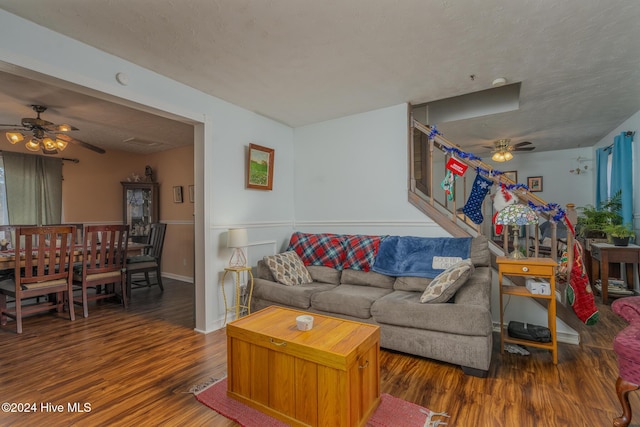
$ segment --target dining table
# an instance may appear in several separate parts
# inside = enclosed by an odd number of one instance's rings
[[[15,261],[16,259],[15,250],[11,249],[0,251],[0,271],[5,270],[14,269],[16,265]],[[145,243],[129,242],[127,246],[127,255],[133,255],[142,254],[149,245]],[[76,245],[73,252],[73,262],[77,262],[82,261],[83,249],[81,245],[79,246]],[[24,255],[20,255],[22,260],[21,265],[24,266]]]

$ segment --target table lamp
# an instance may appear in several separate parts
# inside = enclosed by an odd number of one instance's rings
[[[506,207],[498,213],[495,223],[497,224],[514,226],[514,251],[508,256],[513,259],[517,259],[528,258],[519,251],[519,226],[526,225],[538,224],[538,218],[534,210],[528,206],[523,204],[514,204]]]
[[[235,248],[229,261],[229,267],[246,267],[247,261],[243,249],[248,246],[247,229],[236,228],[238,229],[229,229],[227,235],[227,248]]]

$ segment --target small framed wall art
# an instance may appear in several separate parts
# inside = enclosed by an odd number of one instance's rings
[[[190,185],[188,186],[189,190],[189,201],[190,203],[194,203],[195,199],[195,189],[194,185]]]
[[[183,203],[183,195],[182,186],[174,186],[173,189],[173,199],[174,203]]]
[[[276,150],[250,143],[248,153],[246,184],[247,188],[266,190],[272,190],[273,182],[274,152]]]
[[[542,192],[543,190],[543,179],[540,175],[536,177],[528,177],[527,180],[527,186],[529,187],[529,191],[532,192]]]

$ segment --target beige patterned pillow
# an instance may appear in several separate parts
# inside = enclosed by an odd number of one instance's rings
[[[475,267],[470,259],[465,259],[444,271],[434,278],[432,282],[427,286],[420,299],[420,303],[443,303],[448,301],[466,281],[473,272]]]
[[[277,282],[281,283],[288,286],[293,286],[306,283],[311,283],[313,280],[311,276],[298,255],[295,251],[290,251],[271,256],[265,256],[263,259]]]

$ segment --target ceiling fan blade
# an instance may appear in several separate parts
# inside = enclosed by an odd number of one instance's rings
[[[527,146],[525,145],[529,145],[533,144],[529,141],[525,141],[518,143],[511,146],[518,148],[517,147]]]
[[[48,131],[57,132],[63,132],[79,130],[79,129],[71,125],[65,124],[61,124],[57,125],[55,124],[51,124],[43,127]]]
[[[0,126],[5,126],[17,128],[22,129],[24,129],[23,126],[22,126],[18,124],[0,124]]]
[[[53,123],[49,121],[38,118],[22,118],[22,126],[27,127],[32,127],[30,128],[36,127],[45,128],[49,126],[53,125]]]
[[[534,147],[525,147],[521,148],[513,148],[512,151],[532,151],[536,148]]]
[[[90,144],[80,140],[76,139],[65,134],[56,134],[56,137],[64,141],[72,143],[88,149],[94,151],[98,153],[103,154],[107,151],[99,147]]]

